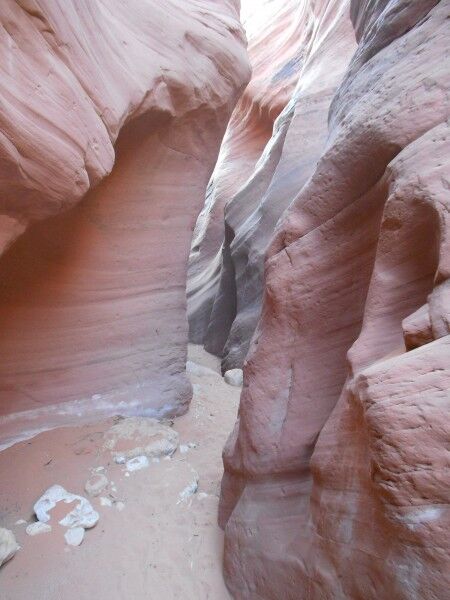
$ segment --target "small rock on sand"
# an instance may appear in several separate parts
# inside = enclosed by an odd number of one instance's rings
[[[73,546],[79,546],[82,542],[84,538],[85,530],[83,527],[74,527],[69,529],[65,532],[64,536],[67,544]]]
[[[33,523],[32,523],[26,527],[26,533],[30,536],[35,536],[40,534],[45,533],[51,532],[52,528],[51,525],[38,521]]]
[[[126,466],[127,471],[132,472],[140,470],[145,468],[149,466],[149,461],[147,457],[145,456],[138,456],[136,457],[131,459],[127,461]]]
[[[145,456],[150,459],[157,458],[173,454],[177,448],[178,444],[178,433],[168,425],[160,422],[156,419],[143,417],[128,417],[120,420],[105,433],[105,437],[104,448],[110,450],[116,463],[121,464],[133,458],[140,456]]]
[[[13,532],[5,528],[0,527],[0,566],[10,560],[15,554],[19,548],[14,535]]]
[[[237,387],[241,387],[243,384],[243,373],[242,369],[233,369],[226,371],[224,375],[224,379],[227,384]]]
[[[108,480],[106,476],[102,473],[95,473],[88,479],[85,485],[85,490],[91,497],[95,497],[101,494],[108,485]]]

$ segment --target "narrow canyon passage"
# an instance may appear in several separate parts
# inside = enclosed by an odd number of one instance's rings
[[[221,451],[236,417],[240,388],[226,384],[220,374],[219,360],[197,346],[190,346],[188,368],[194,391],[190,412],[184,416],[177,418],[172,428],[179,433],[177,449],[170,457],[162,457],[141,470],[128,471],[126,465],[116,464],[109,449],[104,447],[110,429],[117,420],[111,419],[90,425],[61,428],[42,433],[29,441],[18,444],[0,453],[0,512],[2,525],[13,531],[21,548],[14,558],[3,566],[0,573],[0,596],[2,600],[86,600],[94,598],[98,600],[158,600],[162,599],[225,600],[229,598],[222,575],[223,533],[217,524],[217,511],[222,471]],[[52,531],[34,536],[26,535],[26,526],[33,521],[33,505],[46,488],[58,483],[68,491],[88,498],[99,515],[99,521],[93,529],[87,531],[80,547],[67,546],[64,537],[65,528],[56,521],[64,514],[51,515]],[[108,484],[96,497],[89,497],[84,486],[94,472],[105,474]],[[143,441],[138,436],[128,442],[133,446]]]
[[[450,166],[450,0],[1,0],[0,5],[0,499],[0,600],[450,600]]]

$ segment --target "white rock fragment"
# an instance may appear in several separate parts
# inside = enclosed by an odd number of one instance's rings
[[[0,527],[0,566],[10,560],[16,553],[19,549],[19,545],[17,543],[13,532],[5,528]]]
[[[195,476],[193,480],[185,487],[179,495],[179,499],[177,503],[178,505],[182,502],[184,502],[198,491],[199,480],[198,476]]]
[[[114,458],[114,462],[117,464],[125,464],[126,460],[126,457],[122,455],[116,455]]]
[[[138,456],[127,461],[126,464],[126,468],[128,472],[132,472],[140,470],[148,467],[150,463],[147,457],[147,456],[142,455],[144,456]]]
[[[23,525],[27,524],[27,521],[24,519],[20,519],[15,522],[15,525]]]
[[[38,521],[31,524],[26,527],[26,531],[27,535],[31,536],[35,536],[40,534],[45,533],[51,532],[52,528],[51,525]]]
[[[69,529],[65,532],[64,536],[67,544],[71,546],[79,546],[82,542],[84,538],[85,533],[85,529],[82,527],[74,527]]]
[[[111,499],[107,497],[100,497],[100,502],[101,506],[105,506],[112,507],[112,503],[113,504]]]
[[[189,449],[188,445],[181,444],[179,447],[179,450],[181,454],[183,454],[187,453]]]
[[[98,522],[99,516],[88,500],[81,496],[67,492],[61,485],[52,485],[41,497],[34,505],[34,511],[39,521],[46,524],[50,519],[48,511],[54,508],[58,502],[70,503],[77,502],[76,506],[58,523],[67,527],[76,527],[91,528]]]
[[[130,477],[130,473],[129,472],[125,472],[125,477]]]
[[[116,509],[120,512],[125,508],[125,504],[123,502],[119,501],[115,503],[115,505]]]
[[[232,369],[227,371],[226,371],[224,375],[224,379],[226,383],[232,386],[238,387],[242,387],[243,383],[243,373],[242,369]]]
[[[93,469],[93,471],[97,473],[103,472],[107,469],[104,468],[106,467],[100,466]]]

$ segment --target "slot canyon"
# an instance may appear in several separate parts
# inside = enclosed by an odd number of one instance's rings
[[[450,600],[450,230],[450,0],[2,0],[0,7],[0,578],[0,600]]]

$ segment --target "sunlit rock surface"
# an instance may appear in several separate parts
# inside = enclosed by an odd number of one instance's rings
[[[220,517],[225,529],[225,577],[237,599],[398,600],[447,598],[449,588],[449,520],[450,296],[448,281],[450,269],[449,227],[450,7],[448,1],[352,0],[351,13],[359,46],[330,109],[328,140],[314,173],[280,222],[265,263],[265,287],[262,314],[247,357],[239,419],[225,449]]]
[[[16,435],[95,413],[176,414],[185,411],[192,392],[184,374],[186,354],[185,277],[191,235],[232,109],[250,76],[244,36],[239,20],[237,0],[186,0],[161,3],[155,0],[41,0],[5,0],[0,7],[1,88],[0,98],[0,245],[5,250],[20,233],[24,234],[0,259],[0,416],[0,437],[3,444]]]

